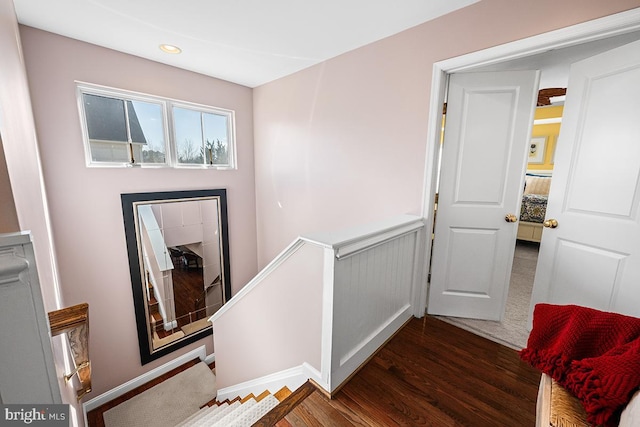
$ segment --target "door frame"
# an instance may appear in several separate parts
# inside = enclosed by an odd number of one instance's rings
[[[428,282],[431,260],[431,252],[430,235],[433,229],[435,201],[435,185],[437,181],[439,153],[443,111],[441,107],[444,105],[448,75],[456,72],[467,71],[480,67],[517,59],[542,53],[548,50],[562,48],[640,30],[640,7],[631,10],[585,22],[527,38],[434,63],[433,67],[430,97],[425,169],[423,191],[422,216],[426,224],[425,231],[423,282],[419,301],[425,306],[416,308],[421,313],[426,312],[428,293]]]

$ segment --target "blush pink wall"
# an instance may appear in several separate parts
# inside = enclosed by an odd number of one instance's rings
[[[58,310],[58,300],[57,277],[52,256],[48,212],[40,162],[40,154],[34,129],[34,122],[27,78],[23,60],[19,28],[12,0],[0,0],[0,50],[2,57],[0,64],[0,129],[6,174],[1,177],[4,197],[12,196],[13,200],[4,207],[7,211],[8,228],[14,228],[17,224],[19,228],[11,231],[30,231],[32,239],[42,291],[45,310]]]
[[[258,260],[261,267],[299,235],[321,230],[331,230],[405,213],[421,214],[432,68],[435,62],[626,10],[640,6],[639,0],[614,0],[606,2],[575,0],[483,0],[461,10],[337,57],[289,76],[254,89],[254,113],[258,234]]]
[[[2,172],[0,179],[3,194],[0,211],[8,231],[30,231],[45,312],[61,308],[55,260],[53,254],[45,186],[44,186],[38,146],[26,72],[23,57],[19,28],[12,0],[0,0],[0,49],[2,56],[0,63],[0,131],[2,139]],[[53,339],[53,356],[62,402],[70,404],[70,418],[73,424],[83,425],[81,418],[81,409],[76,397],[75,388],[66,385],[63,378],[71,361],[69,353],[62,350],[59,340]],[[13,337],[3,337],[3,345],[11,347]],[[17,359],[22,354],[14,354]]]
[[[2,141],[0,136],[0,233],[16,232],[20,230],[11,187],[9,179]]]
[[[208,353],[212,353],[212,339],[208,338],[145,366],[140,364],[120,198],[120,193],[217,188],[227,188],[232,289],[234,294],[257,273],[252,105],[252,89],[27,27],[20,27],[45,181],[47,186],[54,243],[57,255],[62,294],[65,305],[87,302],[90,307],[90,352],[93,370],[93,397],[127,381],[197,346],[206,344]],[[75,80],[235,110],[237,143],[238,169],[232,171],[124,168],[86,168],[75,90]]]
[[[190,349],[184,349],[142,368],[139,361],[119,194],[125,192],[226,187],[229,199],[232,280],[234,293],[299,234],[345,227],[402,213],[421,212],[432,65],[437,61],[640,6],[639,0],[586,1],[582,0],[484,0],[465,9],[356,50],[254,90],[26,27],[20,27],[36,124],[64,305],[89,302],[91,321],[91,355],[94,371],[94,396],[143,373]],[[213,171],[86,168],[75,96],[74,79],[237,110],[238,171]],[[206,344],[211,353],[210,339],[191,346]]]
[[[323,247],[304,242],[301,246],[294,248],[284,257],[279,260],[281,264],[271,271],[236,304],[228,306],[213,323],[216,333],[215,342],[220,351],[216,352],[216,383],[219,389],[232,386],[289,369],[296,368],[306,362],[318,371],[321,371],[322,309],[324,266],[323,259],[325,255]]]

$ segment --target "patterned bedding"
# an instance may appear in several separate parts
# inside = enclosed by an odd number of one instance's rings
[[[521,209],[520,221],[539,223],[543,223],[545,218],[548,195],[530,194],[524,194]]]

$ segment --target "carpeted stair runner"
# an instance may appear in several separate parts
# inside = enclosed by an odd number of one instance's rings
[[[284,387],[274,395],[267,391],[256,397],[250,395],[241,400],[239,397],[233,400],[220,403],[214,400],[216,395],[215,375],[205,363],[201,362],[103,413],[103,418],[106,427],[133,427],[140,426],[169,427],[250,427],[279,404],[282,399],[291,394],[288,388]]]
[[[207,422],[214,423],[221,419],[241,405],[242,404],[238,401],[231,404],[227,403],[223,403],[219,406],[215,405],[210,407],[206,407],[202,409],[176,426],[177,427],[184,427],[188,426],[193,427],[206,425]]]
[[[203,361],[134,397],[104,412],[103,417],[106,427],[134,427],[139,426],[172,427],[197,411],[217,394],[215,375]]]
[[[279,403],[279,400],[270,393],[259,401],[252,397],[244,402],[236,401],[230,404],[224,403],[210,407],[205,407],[178,425],[178,427],[196,427],[200,426],[215,427],[249,427],[259,420]]]

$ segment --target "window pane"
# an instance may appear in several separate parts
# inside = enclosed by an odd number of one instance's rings
[[[130,162],[128,144],[120,143],[114,143],[97,140],[91,140],[90,144],[92,161],[99,162],[118,162],[116,163]]]
[[[129,164],[178,166],[182,165],[218,167],[222,169],[235,168],[235,160],[234,111],[179,102],[149,95],[128,93],[98,87],[77,85],[85,131],[84,140],[87,165],[123,167]],[[168,124],[166,115],[168,107],[171,112],[170,118],[172,122]]]
[[[205,144],[207,151],[206,156],[206,162],[210,164],[225,165],[229,164],[228,153],[228,117],[223,115],[207,113],[203,113]]]
[[[128,101],[128,108],[130,132],[132,141],[134,144],[134,154],[137,162],[146,163],[166,163],[166,147],[163,120],[162,109],[161,105],[157,104],[139,101]],[[141,150],[141,157],[138,151]]]
[[[178,163],[189,164],[204,164],[204,153],[202,137],[201,112],[175,107],[173,109],[173,116],[175,128],[177,153]]]
[[[88,94],[83,94],[83,99],[89,139],[114,142],[128,142],[125,117],[124,100]]]

